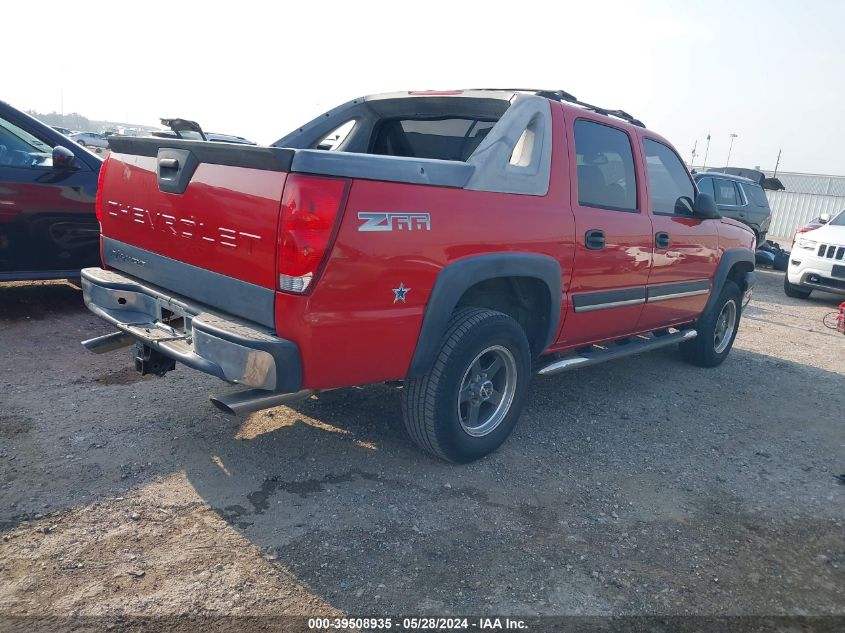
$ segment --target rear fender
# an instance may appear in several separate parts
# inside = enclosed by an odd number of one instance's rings
[[[501,253],[480,255],[460,260],[448,265],[439,273],[426,307],[420,334],[408,374],[412,377],[426,373],[433,365],[450,318],[464,293],[477,283],[491,279],[509,277],[524,277],[535,278],[543,282],[549,293],[549,325],[542,349],[550,345],[558,328],[561,306],[562,289],[560,264],[554,259],[544,255],[520,253]]]

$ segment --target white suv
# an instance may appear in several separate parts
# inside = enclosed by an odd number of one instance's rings
[[[837,294],[845,295],[845,211],[842,211],[823,226],[798,235],[791,252],[788,268],[784,281],[784,289],[787,296],[799,298],[807,298],[814,288]]]

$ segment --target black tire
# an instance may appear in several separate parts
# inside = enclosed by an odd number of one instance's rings
[[[807,289],[790,283],[786,274],[784,274],[784,292],[787,297],[805,299],[809,297],[813,289]]]
[[[739,286],[731,280],[726,280],[717,301],[696,323],[697,337],[689,341],[680,344],[680,349],[683,359],[692,364],[702,367],[714,367],[720,365],[728,355],[733,345],[740,324],[742,295]],[[723,331],[721,319],[725,312],[731,310],[733,315],[727,318],[733,321],[731,331]]]
[[[81,146],[86,147],[86,143],[84,141],[80,140],[76,142]]]
[[[403,418],[408,434],[419,447],[432,455],[451,462],[465,463],[481,458],[498,448],[513,430],[523,407],[531,374],[531,355],[526,333],[516,321],[503,313],[481,308],[466,308],[458,311],[452,316],[433,367],[426,374],[405,381],[402,397]],[[477,374],[474,370],[490,360],[498,359],[504,369],[496,369],[488,381],[486,373]],[[472,427],[470,407],[478,410],[473,424],[481,420],[480,426]],[[490,429],[483,428],[487,413],[490,412]],[[492,386],[492,395],[485,390],[488,383]],[[459,399],[462,392],[466,394],[465,399]]]

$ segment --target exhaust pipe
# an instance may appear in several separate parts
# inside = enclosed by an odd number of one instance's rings
[[[86,348],[94,353],[101,354],[132,345],[135,341],[134,337],[121,331],[80,342]]]
[[[225,413],[232,415],[243,415],[251,412],[305,399],[314,394],[313,390],[303,390],[292,393],[280,393],[259,389],[253,389],[232,394],[210,397],[211,402],[214,406]]]

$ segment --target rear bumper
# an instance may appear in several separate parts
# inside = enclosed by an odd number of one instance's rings
[[[285,393],[300,391],[302,376],[299,350],[293,342],[275,336],[273,332],[259,325],[215,312],[204,306],[121,273],[97,268],[82,269],[81,279],[85,304],[93,313],[133,337],[136,341],[194,369],[216,376],[229,382]]]

